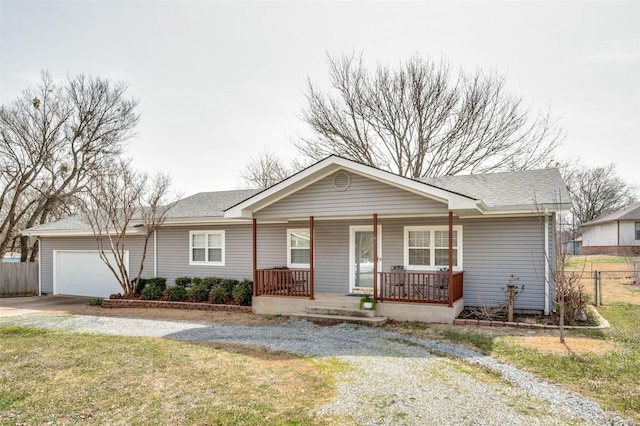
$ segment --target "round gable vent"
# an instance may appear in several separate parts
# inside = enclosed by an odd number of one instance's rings
[[[350,184],[350,175],[343,171],[341,171],[334,174],[333,179],[333,187],[338,191],[345,191],[349,188]]]

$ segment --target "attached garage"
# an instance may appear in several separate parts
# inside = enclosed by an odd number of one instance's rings
[[[61,250],[53,250],[54,275],[53,289],[55,294],[94,297],[107,297],[112,294],[123,292],[121,287],[114,275],[100,257],[98,251],[92,250],[75,251]],[[128,252],[125,252],[125,266],[129,268]],[[113,255],[109,254],[110,263],[115,266],[115,260]]]

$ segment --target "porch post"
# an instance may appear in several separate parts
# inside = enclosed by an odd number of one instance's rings
[[[257,295],[257,287],[258,283],[257,282],[257,219],[254,218],[252,222],[253,224],[252,236],[253,240],[253,296],[256,297]]]
[[[309,278],[310,282],[310,300],[314,300],[314,267],[315,269],[314,262],[314,217],[310,216],[309,222],[310,234],[310,274]]]
[[[377,269],[378,261],[378,252],[377,241],[378,237],[377,232],[377,214],[373,213],[373,256],[374,260],[373,265],[373,297],[374,301],[377,301],[377,287],[378,267]]]
[[[448,243],[448,253],[449,275],[449,307],[453,307],[453,284],[454,286],[453,277],[453,212],[449,210],[449,219],[448,230],[449,234]]]

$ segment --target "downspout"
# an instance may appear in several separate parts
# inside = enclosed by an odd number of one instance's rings
[[[37,238],[38,246],[38,288],[39,288],[38,292],[38,296],[42,296],[42,264],[41,260],[42,252],[42,242],[40,238]]]
[[[544,304],[544,315],[550,315],[550,300],[549,293],[550,271],[550,258],[549,235],[549,215],[548,208],[545,208],[544,212],[545,216],[544,248],[544,255],[545,259],[544,270],[544,295],[545,299]]]
[[[154,230],[154,277],[158,277],[158,273],[157,262],[158,258],[157,253],[157,230]]]

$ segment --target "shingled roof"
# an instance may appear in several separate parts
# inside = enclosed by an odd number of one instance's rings
[[[622,209],[616,211],[610,214],[604,215],[597,218],[591,221],[582,224],[581,227],[587,227],[609,222],[622,221],[636,221],[640,220],[640,202],[636,202]]]
[[[487,207],[496,207],[570,204],[570,196],[558,169],[542,169],[485,174],[448,176],[433,178],[422,178],[420,181],[440,188],[469,196],[483,201]]]

